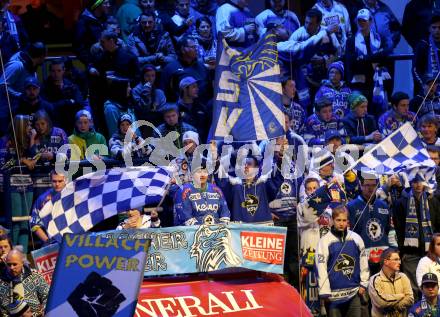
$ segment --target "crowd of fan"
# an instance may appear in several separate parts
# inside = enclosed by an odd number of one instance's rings
[[[185,151],[170,160],[175,176],[161,213],[129,210],[121,220],[118,229],[228,222],[272,224],[288,227],[285,272],[289,282],[299,289],[313,288],[307,281],[317,276],[320,297],[332,316],[369,316],[369,302],[372,316],[406,316],[409,309],[414,317],[440,313],[437,302],[440,249],[440,192],[430,192],[423,174],[410,178],[403,173],[385,179],[380,175],[359,176],[354,170],[341,174],[336,161],[351,158],[336,150],[345,144],[354,144],[363,149],[378,143],[407,122],[419,129],[421,138],[435,164],[440,163],[440,140],[438,136],[440,100],[437,90],[437,75],[440,70],[440,14],[435,11],[436,1],[411,1],[407,4],[402,27],[388,6],[378,0],[350,1],[318,0],[302,19],[288,9],[285,0],[269,0],[267,9],[253,17],[246,0],[229,0],[222,4],[205,0],[176,0],[174,15],[156,9],[154,0],[126,0],[117,8],[108,0],[92,0],[75,24],[73,47],[77,58],[85,67],[84,72],[68,58],[54,58],[48,63],[49,76],[40,80],[35,71],[46,60],[47,48],[42,42],[29,40],[26,34],[32,32],[7,8],[8,2],[3,1],[0,45],[2,56],[2,75],[0,79],[0,161],[3,172],[20,164],[28,168],[9,175],[8,199],[13,218],[32,215],[30,221],[13,222],[10,237],[0,236],[0,247],[7,241],[1,257],[10,269],[0,280],[0,289],[13,287],[18,279],[39,285],[23,303],[2,295],[0,302],[4,315],[22,316],[26,310],[40,316],[47,296],[47,287],[25,263],[23,254],[11,246],[20,245],[27,254],[30,230],[44,243],[51,242],[38,214],[45,203],[65,186],[66,177],[54,171],[50,173],[51,188],[40,196],[31,174],[42,164],[54,164],[61,146],[71,144],[70,160],[100,160],[108,156],[120,160],[128,156],[146,160],[155,148],[147,141],[176,132],[175,146]],[[254,154],[246,157],[238,172],[227,168],[218,160],[214,174],[203,164],[191,169],[197,146],[207,141],[211,126],[217,47],[220,34],[230,46],[240,50],[256,44],[269,31],[276,35],[281,73],[286,136],[278,139],[271,170],[264,175],[260,156],[268,142],[250,142]],[[389,58],[401,37],[401,30],[413,50],[414,98],[394,87],[394,61]],[[281,171],[283,152],[287,145],[297,145],[298,140],[328,148],[314,151],[306,174],[292,180],[284,177]],[[313,313],[319,314],[320,305],[308,304]],[[152,125],[135,125],[138,120],[149,121]],[[410,308],[420,296],[421,302]]]

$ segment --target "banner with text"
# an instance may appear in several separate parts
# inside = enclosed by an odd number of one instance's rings
[[[142,282],[146,258],[150,244],[150,239],[109,239],[97,234],[64,234],[61,246],[46,307],[46,316],[50,317],[67,316],[104,316],[131,317],[134,313],[140,286]]]
[[[37,270],[44,278],[49,285],[50,285],[52,281],[52,277],[55,267],[59,252],[59,244],[52,244],[42,248],[31,252]]]
[[[280,227],[245,224],[230,224],[228,225],[208,225],[175,227],[129,231],[113,231],[102,234],[106,237],[129,237],[133,239],[142,238],[151,239],[151,247],[146,261],[145,276],[192,273],[216,271],[220,269],[238,267],[279,274],[283,274],[284,255],[286,240],[286,228]]]
[[[258,273],[248,277],[244,273],[239,275],[233,274],[224,277],[212,276],[209,280],[204,277],[186,279],[177,277],[169,278],[153,278],[144,280],[139,296],[135,317],[170,317],[179,316],[183,317],[206,316],[257,317],[277,316],[290,317],[312,317],[311,313],[295,289],[279,276]]]

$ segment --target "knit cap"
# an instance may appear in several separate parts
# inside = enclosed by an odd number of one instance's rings
[[[351,110],[353,110],[358,106],[363,103],[368,101],[366,97],[359,93],[356,92],[349,95],[348,100],[350,107]]]

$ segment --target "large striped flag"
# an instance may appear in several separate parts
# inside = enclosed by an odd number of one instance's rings
[[[410,180],[417,174],[422,175],[432,189],[436,188],[435,172],[436,164],[430,157],[425,147],[410,123],[406,123],[399,128],[365,154],[347,170],[354,169],[362,172],[378,174],[393,174],[402,171],[407,173]]]
[[[139,208],[145,205],[159,203],[164,195],[170,180],[168,172],[162,168],[139,166],[138,167],[116,168],[96,172],[84,175],[66,185],[64,189],[45,204],[40,213],[41,218],[50,237],[60,242],[64,233],[84,233],[100,222],[117,214],[117,213]]]
[[[280,78],[280,68],[278,62],[278,54],[274,34],[268,32],[258,43],[246,49],[240,51],[229,46],[224,39],[220,38],[217,53],[216,79],[212,130],[210,134],[214,140],[222,140],[231,134],[235,141],[267,140],[284,135],[284,115],[282,109],[282,90]]]

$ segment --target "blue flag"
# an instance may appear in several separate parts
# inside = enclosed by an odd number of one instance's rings
[[[45,204],[41,211],[40,215],[50,237],[60,242],[64,233],[82,233],[88,231],[94,226],[106,219],[125,211],[132,209],[140,208],[145,205],[159,203],[165,194],[170,177],[165,169],[145,166],[124,168],[115,168],[104,171],[99,171],[84,175],[72,182],[68,183],[64,189]]]
[[[242,51],[232,48],[220,37],[217,54],[216,79],[212,130],[210,135],[216,140],[222,140],[226,137],[231,135],[235,141],[267,140],[285,135],[284,126],[284,116],[282,108],[282,89],[280,81],[280,68],[278,62],[278,54],[274,34],[268,32],[258,43]]]
[[[430,157],[427,151],[414,128],[408,122],[395,131],[365,154],[347,170],[353,169],[359,171],[379,175],[386,174],[391,175],[401,171],[406,173],[409,181],[416,177],[420,177],[425,181],[427,186],[433,191],[437,186],[435,175],[436,170],[435,163]]]

